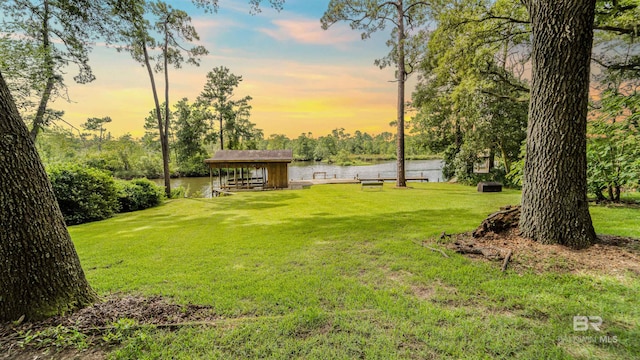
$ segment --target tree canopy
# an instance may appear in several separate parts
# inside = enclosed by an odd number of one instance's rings
[[[525,135],[529,85],[523,71],[528,60],[529,28],[525,9],[513,0],[496,1],[458,1],[454,6],[439,8],[434,15],[438,25],[431,35],[427,50],[419,69],[421,78],[413,95],[413,105],[418,111],[411,121],[412,131],[418,135],[430,150],[445,153],[445,176],[455,177],[462,182],[476,182],[480,179],[473,173],[473,166],[478,160],[479,154],[486,152],[501,160],[500,172],[492,175],[492,180],[505,181],[504,174],[511,172],[511,164],[519,158],[520,147]],[[517,21],[505,19],[522,19]]]
[[[76,67],[76,75],[72,78],[78,83],[83,84],[93,81],[95,77],[89,62],[89,54],[93,47],[93,42],[101,38],[108,37],[113,24],[108,6],[105,2],[92,1],[79,4],[75,2],[14,0],[0,2],[0,7],[3,17],[0,41],[3,56],[0,62],[0,69],[4,75],[23,117],[30,120],[31,126],[30,135],[35,139],[41,129],[60,119],[60,114],[49,107],[50,102],[58,98],[67,99],[63,76],[71,65]]]

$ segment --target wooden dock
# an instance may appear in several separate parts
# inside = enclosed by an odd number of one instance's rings
[[[290,186],[298,186],[299,184],[308,185],[334,184],[360,184],[361,181],[358,179],[339,179],[330,178],[326,179],[322,179],[302,180],[290,180]]]
[[[376,181],[393,182],[397,181],[397,178],[393,177],[378,177],[376,178],[359,178],[357,179],[363,182],[367,181]],[[406,177],[405,180],[408,181],[412,181],[429,182],[429,178],[427,177]]]
[[[290,188],[295,189],[306,187],[313,185],[332,184],[361,184],[364,182],[395,182],[397,179],[394,177],[378,177],[376,178],[366,178],[344,179],[331,178],[323,179],[297,180],[290,180]],[[429,182],[429,179],[426,177],[407,177],[406,180],[408,181],[412,181]]]

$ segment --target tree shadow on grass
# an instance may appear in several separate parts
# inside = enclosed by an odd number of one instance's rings
[[[273,233],[275,238],[293,235],[300,241],[311,240],[323,240],[327,237],[334,239],[341,238],[354,239],[354,236],[363,240],[370,238],[412,238],[421,235],[425,238],[435,235],[443,231],[452,232],[471,229],[481,222],[484,216],[484,212],[474,212],[467,209],[445,209],[441,210],[423,210],[370,214],[365,213],[353,215],[336,215],[326,212],[318,212],[300,216],[293,214],[279,223],[265,228],[264,232]],[[241,223],[252,223],[252,218],[239,215],[236,220]]]
[[[260,210],[285,206],[287,201],[293,200],[299,198],[299,195],[290,191],[274,191],[270,192],[256,192],[256,194],[266,195],[267,196],[254,197],[256,196],[236,197],[233,195],[226,197],[210,199],[198,198],[190,198],[187,200],[191,201],[220,206],[226,208],[230,208],[236,210]]]

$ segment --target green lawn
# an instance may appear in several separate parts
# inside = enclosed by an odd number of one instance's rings
[[[412,184],[413,189],[399,190],[387,184],[383,191],[361,191],[359,185],[324,185],[305,190],[246,193],[215,199],[174,199],[157,208],[118,216],[109,220],[69,228],[91,285],[101,294],[118,293],[168,296],[178,303],[208,304],[225,320],[214,326],[183,327],[176,331],[146,329],[132,337],[111,355],[115,358],[302,358],[306,359],[479,358],[530,359],[559,358],[630,359],[640,357],[640,279],[631,273],[621,278],[582,275],[501,273],[498,265],[474,261],[450,252],[450,259],[416,245],[414,241],[426,240],[443,232],[451,233],[471,230],[499,206],[519,203],[520,193],[512,190],[489,194],[477,193],[474,188],[447,184]],[[638,209],[596,208],[592,211],[597,232],[639,237]],[[603,320],[602,331],[574,332],[574,315],[600,316]],[[601,336],[616,337],[617,343],[599,342]]]

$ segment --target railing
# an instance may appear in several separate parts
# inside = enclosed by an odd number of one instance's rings
[[[327,173],[325,172],[313,172],[312,177],[314,180],[318,177],[316,176],[322,175],[324,180],[325,179],[327,178]],[[334,176],[335,178],[335,175]]]

